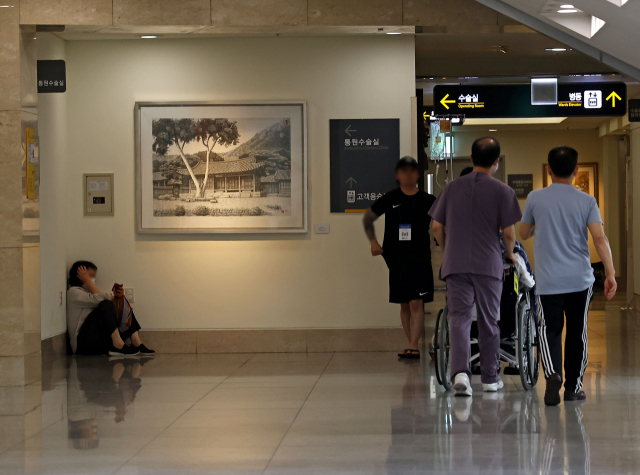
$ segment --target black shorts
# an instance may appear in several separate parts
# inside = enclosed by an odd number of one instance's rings
[[[385,259],[389,268],[389,303],[408,303],[413,300],[417,300],[421,299],[425,304],[434,301],[434,283],[430,256],[427,258],[415,259],[402,259],[400,262],[390,259],[388,255]]]

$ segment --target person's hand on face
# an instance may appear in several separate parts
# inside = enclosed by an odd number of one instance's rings
[[[83,266],[79,266],[77,272],[77,277],[85,284],[91,282],[92,278],[87,268]]]

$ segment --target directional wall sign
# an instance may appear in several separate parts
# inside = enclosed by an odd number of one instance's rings
[[[507,118],[530,117],[586,117],[625,116],[627,108],[627,91],[626,84],[622,82],[602,82],[598,83],[558,83],[558,103],[550,105],[531,105],[531,88],[530,84],[504,85],[438,85],[434,87],[434,108],[436,115],[464,114],[466,118]]]
[[[394,175],[395,164],[399,158],[399,119],[366,119],[338,120],[330,120],[331,205],[331,212],[361,212],[368,208],[385,193],[397,187]]]
[[[37,60],[37,71],[38,93],[62,93],[66,92],[66,65],[64,60]]]
[[[640,122],[640,99],[630,99],[628,102],[628,107],[629,111],[628,118],[629,122]]]

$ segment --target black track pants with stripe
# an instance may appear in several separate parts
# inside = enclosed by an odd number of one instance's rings
[[[552,373],[557,373],[562,376],[562,335],[565,319],[567,327],[565,339],[565,357],[564,366],[566,390],[578,392],[582,388],[583,376],[588,360],[587,318],[589,305],[593,296],[593,286],[583,291],[563,294],[539,295],[540,349],[545,375],[547,379]]]

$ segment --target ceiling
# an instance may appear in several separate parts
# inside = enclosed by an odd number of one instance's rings
[[[566,1],[577,11],[560,15],[550,13],[550,6],[555,0],[475,0],[480,3],[519,21],[528,26],[551,36],[603,62],[640,80],[640,57],[637,46],[640,42],[640,30],[638,22],[640,17],[640,0],[629,0],[624,4],[619,0],[572,0]],[[579,19],[586,14],[589,18],[594,17],[605,24],[599,29],[592,29],[591,33],[585,35],[577,25]],[[576,24],[572,24],[572,17]]]
[[[615,72],[614,69],[576,50],[571,50],[559,42],[523,26],[518,32],[480,32],[416,34],[416,75],[425,77],[438,76],[526,76],[550,74],[559,75]],[[546,50],[553,48],[567,48],[566,52],[551,52]]]

